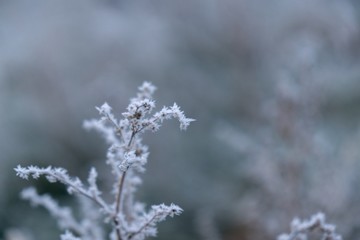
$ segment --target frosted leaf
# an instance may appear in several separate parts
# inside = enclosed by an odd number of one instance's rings
[[[34,188],[30,187],[31,188],[24,189],[21,193],[21,197],[26,200],[30,201],[33,206],[41,206],[47,209],[52,216],[56,219],[60,228],[65,229],[72,229],[78,232],[83,232],[82,226],[77,222],[73,216],[71,209],[67,207],[60,207],[56,201],[52,197],[48,195],[39,195]]]
[[[137,98],[139,99],[143,99],[148,98],[146,99],[151,99],[154,92],[155,92],[156,88],[152,83],[148,82],[145,81],[138,89],[139,89],[139,93],[137,94]]]
[[[92,167],[89,174],[88,181],[89,185],[89,189],[88,189],[90,194],[95,197],[100,195],[101,193],[101,191],[99,191],[96,181],[97,181],[97,172],[95,168],[93,167]]]
[[[144,94],[145,93],[149,93],[147,94],[151,95],[155,92],[156,88],[152,83],[146,81],[137,89],[141,90],[139,91]]]
[[[109,114],[111,113],[112,109],[108,104],[108,103],[105,102],[101,107],[97,107],[95,108],[99,111],[100,115]]]

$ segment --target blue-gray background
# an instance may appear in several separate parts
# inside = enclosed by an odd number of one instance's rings
[[[119,117],[140,84],[146,79],[158,87],[155,98],[159,107],[177,102],[189,117],[197,119],[186,132],[180,132],[174,122],[168,123],[156,134],[146,134],[145,139],[151,153],[143,185],[136,196],[149,204],[174,202],[185,209],[184,214],[161,225],[158,239],[275,239],[276,235],[288,230],[288,223],[296,216],[305,217],[322,210],[345,237],[354,239],[360,236],[359,162],[360,70],[359,5],[357,1],[329,0],[243,0],[239,1],[225,0],[164,0],[144,1],[122,0],[34,1],[15,0],[0,2],[0,239],[15,240],[15,230],[37,239],[58,239],[59,232],[53,220],[42,209],[35,209],[19,200],[18,193],[24,187],[35,184],[41,192],[52,192],[64,205],[69,201],[63,187],[40,181],[25,181],[16,177],[13,168],[17,165],[64,166],[73,175],[85,176],[92,165],[97,166],[103,174],[107,169],[101,166],[107,149],[99,135],[82,129],[82,120],[97,117],[95,107],[107,100]],[[104,173],[101,180],[105,188],[109,180]]]

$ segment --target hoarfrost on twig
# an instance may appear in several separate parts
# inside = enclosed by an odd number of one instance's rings
[[[300,219],[296,218],[292,221],[291,226],[291,232],[287,234],[282,234],[278,236],[277,240],[302,240],[307,239],[307,235],[311,232],[317,230],[322,234],[322,240],[342,240],[342,237],[335,232],[336,226],[325,222],[325,215],[322,213],[317,213],[308,220],[301,221]]]
[[[15,168],[17,176],[26,179],[32,178],[37,179],[44,175],[49,182],[59,182],[67,186],[69,193],[84,196],[98,206],[98,210],[103,214],[103,221],[112,223],[112,230],[109,234],[111,240],[122,240],[131,239],[142,240],[148,236],[156,236],[156,224],[164,220],[168,216],[172,217],[180,214],[183,210],[173,203],[168,206],[164,204],[153,205],[147,213],[143,204],[134,200],[134,194],[141,181],[139,174],[144,171],[149,156],[148,147],[142,143],[141,134],[147,130],[157,131],[160,127],[164,120],[176,118],[179,122],[181,130],[185,130],[194,119],[187,118],[176,103],[169,107],[164,107],[153,115],[151,113],[155,107],[155,101],[151,98],[156,88],[150,82],[145,82],[139,88],[138,96],[131,99],[126,112],[122,113],[123,119],[117,120],[109,104],[105,103],[101,106],[96,108],[100,115],[100,120],[88,120],[84,122],[84,128],[97,130],[109,145],[106,163],[110,167],[114,177],[113,190],[114,198],[112,203],[107,203],[102,197],[97,182],[98,173],[95,168],[91,168],[86,185],[78,177],[70,177],[66,169],[50,167],[42,168],[35,166],[23,167],[19,165]],[[85,208],[82,221],[77,221],[73,215],[70,208],[60,207],[56,201],[47,195],[38,195],[33,187],[22,191],[22,197],[28,200],[34,205],[44,206],[58,221],[60,227],[67,232],[61,235],[61,240],[99,240],[103,238],[102,222],[97,222],[99,215],[92,210],[93,206],[82,199],[81,203],[90,210],[88,212]]]

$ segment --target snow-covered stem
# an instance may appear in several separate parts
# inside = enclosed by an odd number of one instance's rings
[[[99,194],[94,194],[90,188],[86,189],[83,184],[79,178],[72,178],[68,175],[66,170],[62,168],[52,168],[51,166],[44,168],[40,168],[36,166],[22,167],[19,164],[15,169],[16,175],[24,179],[28,180],[30,176],[37,180],[41,175],[45,175],[49,182],[53,183],[58,181],[68,186],[68,191],[70,194],[74,193],[78,193],[83,195],[87,197],[92,200],[101,207],[103,211],[110,214],[112,213],[108,204],[103,200]]]
[[[121,205],[121,201],[122,191],[126,175],[126,171],[124,172],[123,172],[119,180],[119,186],[118,191],[116,195],[115,203],[116,203],[114,219],[115,226],[117,226],[119,225],[119,221],[118,221],[117,217],[120,213]],[[121,240],[121,233],[119,228],[116,228],[116,230],[117,240]]]
[[[308,220],[301,221],[300,219],[296,218],[292,221],[291,226],[291,232],[287,234],[282,234],[278,236],[277,240],[298,240],[307,239],[307,235],[311,232],[318,230],[322,235],[322,240],[342,240],[342,237],[335,232],[336,226],[325,222],[325,215],[322,213],[317,213]]]
[[[145,234],[145,230],[149,231],[148,235],[151,236],[156,236],[156,232],[150,231],[156,224],[157,223],[163,221],[168,216],[172,217],[175,215],[179,215],[181,214],[183,210],[175,204],[171,204],[170,206],[163,205],[165,204],[161,204],[156,206],[152,206],[152,210],[148,215],[144,216],[144,221],[142,225],[136,230],[130,233],[127,238],[129,240],[140,234]]]
[[[83,229],[79,222],[76,221],[70,208],[64,207],[60,207],[56,201],[52,197],[48,195],[39,195],[33,187],[25,188],[21,193],[21,197],[26,200],[29,200],[32,205],[37,206],[42,206],[47,209],[52,216],[57,219],[60,228],[64,229],[68,229],[80,235],[84,234]]]
[[[141,181],[139,174],[145,170],[145,166],[149,154],[147,146],[142,143],[141,134],[147,130],[157,131],[164,120],[175,118],[180,122],[180,129],[185,130],[194,119],[187,118],[176,103],[169,107],[164,107],[153,115],[150,114],[155,107],[155,103],[152,99],[152,95],[156,89],[151,83],[145,82],[139,89],[137,97],[131,99],[126,112],[122,113],[123,119],[117,120],[112,112],[112,108],[106,103],[96,108],[101,116],[99,120],[89,120],[84,122],[84,128],[97,130],[109,145],[106,164],[109,165],[114,176],[113,189],[114,199],[112,203],[107,203],[101,196],[97,183],[97,172],[95,168],[91,168],[87,181],[87,187],[78,177],[70,177],[65,169],[52,167],[40,168],[36,166],[22,167],[18,165],[15,169],[17,176],[26,179],[30,177],[36,179],[44,175],[49,182],[60,182],[67,186],[70,194],[75,193],[90,199],[98,206],[104,221],[113,223],[113,229],[109,235],[111,240],[126,240],[130,239],[143,240],[146,236],[156,236],[156,224],[169,216],[179,215],[183,209],[173,204],[167,206],[163,204],[151,207],[150,211],[146,213],[144,205],[134,200],[134,194]],[[98,228],[103,223],[95,223],[99,217],[89,204],[89,214],[84,210],[84,219],[78,222],[69,214],[61,215],[64,209],[60,207],[48,196],[38,196],[34,190],[26,190],[23,195],[34,204],[45,206],[60,223],[66,234],[61,235],[61,240],[101,240],[104,231]]]

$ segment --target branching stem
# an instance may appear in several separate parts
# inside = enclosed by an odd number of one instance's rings
[[[149,226],[158,215],[156,214],[148,221],[135,232],[131,233],[128,238],[129,239],[133,238],[136,235],[142,232],[145,228]]]

